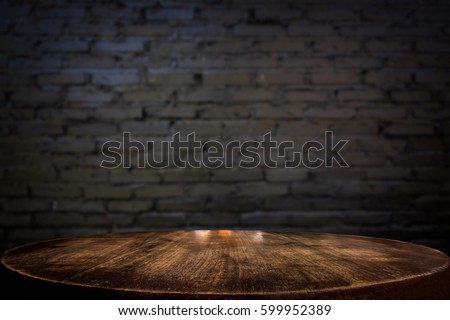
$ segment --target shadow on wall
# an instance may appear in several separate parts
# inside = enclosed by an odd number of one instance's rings
[[[0,9],[1,131],[0,239],[4,246],[35,240],[101,232],[177,228],[260,228],[336,232],[383,236],[421,243],[449,251],[449,135],[448,90],[450,78],[449,5],[443,1],[316,1],[309,3],[246,0],[227,2],[196,1],[190,4],[182,1],[115,1],[108,3],[71,2],[67,1],[32,3],[3,1]],[[336,139],[349,139],[342,153],[351,168],[320,168],[270,169],[264,166],[252,169],[181,169],[173,167],[158,170],[136,168],[136,159],[130,168],[102,169],[101,147],[105,141],[121,139],[123,132],[131,132],[134,139],[142,141],[168,141],[176,131],[184,134],[195,132],[200,141],[259,140],[269,131],[277,141],[291,140],[300,143],[310,139],[322,140],[326,130],[333,131]]]

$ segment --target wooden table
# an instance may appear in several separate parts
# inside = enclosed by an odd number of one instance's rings
[[[26,245],[7,251],[0,260],[13,274],[35,282],[27,291],[38,287],[36,283],[47,286],[44,290],[59,292],[57,298],[74,298],[73,292],[77,292],[79,298],[121,298],[125,299],[142,298],[205,298],[258,298],[292,299],[347,298],[436,298],[432,294],[442,282],[449,267],[449,257],[431,248],[392,240],[355,236],[280,232],[215,230],[211,231],[176,231],[118,234],[110,234],[79,238],[50,240]]]

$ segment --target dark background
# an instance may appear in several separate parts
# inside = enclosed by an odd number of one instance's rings
[[[61,1],[0,1],[0,115],[1,119],[0,142],[0,242],[2,248],[36,240],[96,233],[177,228],[254,228],[346,233],[386,237],[428,245],[450,253],[449,162],[450,1],[355,1],[264,1],[260,0],[212,1]],[[333,130],[337,139],[350,139],[342,154],[351,168],[245,169],[102,169],[100,147],[105,140],[120,139],[123,131],[129,131],[139,140],[168,140],[174,132],[195,132],[202,140],[258,139],[271,130],[275,139],[302,141],[312,138],[322,139],[325,130]]]

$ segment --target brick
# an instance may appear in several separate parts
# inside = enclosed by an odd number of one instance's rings
[[[209,171],[202,169],[180,169],[164,169],[162,173],[163,181],[168,183],[173,182],[186,182],[209,181]]]
[[[311,206],[316,210],[349,210],[361,207],[361,201],[357,199],[338,198],[320,198],[314,197],[316,198],[310,200]]]
[[[419,52],[425,52],[438,53],[436,52],[449,53],[450,51],[450,46],[449,44],[445,42],[435,41],[426,40],[424,41],[417,41],[416,46],[416,50]],[[432,36],[432,34],[428,34],[428,36]]]
[[[226,121],[224,131],[228,136],[233,137],[245,136],[243,137],[252,136],[262,136],[266,133],[274,130],[274,122],[269,120],[258,120],[244,121],[235,120],[231,121]]]
[[[90,56],[82,55],[72,55],[69,57],[67,57],[67,61],[65,62],[65,66],[70,69],[98,69],[111,68],[115,67],[115,63],[114,58],[105,56],[99,57]]]
[[[224,98],[224,90],[218,90],[214,88],[199,88],[190,90],[182,91],[179,96],[179,102],[183,103],[197,103],[218,102],[222,102]]]
[[[55,183],[31,183],[31,195],[34,197],[62,198],[73,198],[81,196],[81,190],[78,186],[74,185]]]
[[[137,198],[156,198],[175,197],[184,195],[184,190],[182,186],[178,185],[154,185],[150,186],[147,186],[136,188],[136,190],[134,191]]]
[[[125,214],[110,213],[94,214],[90,213],[86,216],[86,220],[84,224],[87,227],[86,230],[91,230],[91,234],[93,232],[92,227],[108,227],[114,229],[118,227],[128,227],[133,225],[136,217],[133,213],[128,212]],[[99,233],[105,233],[101,231],[100,229]]]
[[[49,74],[45,75],[42,75],[38,77],[38,81],[40,85],[59,85],[76,84],[80,84],[84,83],[86,79],[84,75],[78,74]]]
[[[299,197],[274,196],[270,196],[266,198],[265,196],[263,209],[270,211],[280,211],[289,210],[293,208],[297,210],[309,210],[311,206],[310,203],[312,199],[307,199]],[[303,222],[301,226],[304,226]]]
[[[285,32],[282,27],[274,25],[238,25],[233,30],[235,35],[240,36],[279,36],[285,34]]]
[[[289,212],[263,212],[260,211],[247,213],[242,214],[241,221],[242,225],[259,226],[268,226],[272,227],[279,226],[285,226],[290,224],[293,213]]]
[[[63,8],[59,7],[55,8],[50,7],[48,8],[42,8],[34,14],[40,19],[45,18],[53,19],[49,21],[57,21],[60,19],[75,20],[82,19],[85,15],[86,11],[85,8],[78,6],[72,6],[69,8]]]
[[[355,84],[360,82],[358,75],[354,72],[349,71],[327,72],[321,71],[323,72],[313,72],[311,76],[311,80],[313,84],[324,85],[322,84],[329,85],[344,85]]]
[[[124,132],[131,132],[132,135],[145,135],[149,136],[158,135],[166,135],[170,132],[169,129],[169,121],[126,121],[120,125],[120,130]]]
[[[266,7],[262,8],[257,8],[255,14],[256,19],[259,20],[280,20],[280,22],[284,22],[284,21],[298,18],[302,16],[303,12],[295,8],[286,9],[282,8],[277,8]]]
[[[359,89],[355,90],[351,90],[339,91],[338,94],[337,98],[340,100],[345,101],[379,101],[386,100],[386,94],[382,91],[376,90]]]
[[[326,20],[330,21],[349,20],[358,19],[359,16],[357,12],[346,9],[317,8],[317,9],[308,10],[307,16],[311,19],[316,20]]]
[[[86,153],[90,153],[95,150],[95,142],[91,139],[84,139],[72,137],[61,137],[56,140],[49,148],[52,152],[57,153],[80,153],[78,154]],[[74,127],[73,131],[79,131],[81,128],[75,129]]]
[[[218,183],[196,183],[198,184],[193,185],[188,188],[189,195],[194,197],[203,196],[215,196],[219,195],[221,196],[228,195],[234,193],[234,192],[236,188],[234,185]]]
[[[366,179],[366,174],[364,170],[359,169],[355,168],[344,168],[336,167],[335,169],[331,168],[319,168],[313,171],[311,171],[310,176],[312,177],[312,181],[322,182],[333,181],[341,183],[349,181],[358,181]]]
[[[417,178],[417,180],[424,181],[442,181],[449,180],[450,176],[449,170],[445,171],[440,169],[441,168],[427,167],[422,167],[420,168],[416,168],[413,170],[415,175]]]
[[[256,119],[298,119],[302,118],[304,114],[302,106],[296,105],[297,104],[289,105],[284,105],[279,107],[273,106],[269,104],[261,104],[253,107],[253,114]],[[243,116],[246,118],[249,116]]]
[[[149,70],[149,75],[147,81],[150,85],[185,85],[194,84],[194,74],[190,72],[184,72],[169,70]]]
[[[63,134],[63,130],[62,126],[54,124],[41,122],[42,121],[24,121],[15,126],[19,134],[28,135],[59,135]]]
[[[308,173],[306,169],[286,169],[279,168],[275,169],[270,169],[266,170],[266,180],[271,182],[290,181],[299,181],[306,180],[308,177]]]
[[[186,224],[186,218],[185,214],[181,212],[167,213],[160,213],[153,212],[149,213],[146,213],[139,216],[137,221],[138,225],[143,227],[152,229],[171,228],[175,228],[184,227]]]
[[[380,37],[392,34],[392,31],[387,27],[381,24],[377,23],[372,24],[366,23],[364,25],[360,26],[355,26],[345,27],[341,28],[340,33],[341,34],[345,36],[361,36]]]
[[[396,101],[400,101],[405,102],[403,101],[412,102],[418,102],[429,101],[431,100],[431,96],[430,92],[424,91],[395,91],[397,92],[392,92],[391,95],[392,99]]]
[[[138,169],[130,171],[123,169],[115,169],[110,172],[110,181],[114,183],[156,183],[161,181],[160,171],[156,171],[151,169]]]
[[[318,125],[315,125],[298,121],[284,122],[280,123],[278,128],[278,132],[281,136],[296,137],[313,137],[323,135],[326,130],[329,129],[327,125],[322,124]]]
[[[336,32],[333,27],[334,26],[329,25],[319,24],[314,24],[307,22],[294,22],[289,25],[288,34],[292,36],[329,36],[335,34]]]
[[[185,139],[185,135],[189,134],[193,132],[198,136],[208,136],[208,137],[221,135],[223,125],[222,122],[218,121],[211,120],[207,121],[193,120],[186,120],[182,121],[178,121],[174,124],[172,129],[174,133],[179,131],[182,139]]]
[[[84,215],[79,213],[41,213],[35,215],[34,218],[36,225],[40,226],[51,227],[57,227],[78,226],[83,226],[85,219]]]
[[[277,38],[274,40],[269,41],[265,41],[260,44],[260,49],[265,52],[271,52],[269,53],[278,52],[287,52],[285,51],[294,52],[307,52],[307,46],[306,42],[304,38],[282,37],[284,38]]]
[[[85,52],[87,51],[89,47],[87,42],[78,40],[61,40],[63,41],[48,42],[44,42],[41,46],[42,50],[45,52]]]
[[[9,240],[16,241],[25,242],[46,240],[50,239],[55,238],[56,234],[54,230],[46,228],[45,229],[27,228],[21,228],[19,229],[15,229],[9,230],[7,235]]]
[[[166,89],[162,90],[157,90],[151,89],[153,90],[132,90],[124,92],[123,96],[122,96],[124,101],[126,102],[137,103],[141,103],[159,101],[165,101],[169,100],[170,96],[170,92]]]
[[[182,105],[184,106],[176,106],[178,107],[170,106],[163,107],[157,106],[153,106],[145,108],[145,114],[151,115],[158,118],[165,119],[191,119],[196,117],[197,110],[197,106]]]
[[[208,72],[203,73],[203,84],[206,85],[245,85],[250,83],[250,74],[247,72],[219,72],[214,71]]]
[[[198,113],[202,119],[227,119],[234,118],[236,119],[249,118],[251,111],[249,108],[245,108],[241,106],[228,106],[208,105],[204,105],[200,108],[198,108]],[[186,115],[185,118],[189,118]],[[273,115],[274,113],[270,114]]]
[[[218,25],[206,24],[208,25],[193,25],[181,26],[177,28],[177,32],[182,35],[188,35],[186,36],[195,35],[205,35],[222,36],[226,34],[227,30],[224,26]]]
[[[234,101],[246,102],[259,101],[269,101],[274,98],[274,93],[270,90],[256,89],[252,89],[248,88],[250,89],[241,89],[235,92],[233,98]]]
[[[257,181],[263,179],[263,174],[261,170],[255,169],[233,169],[215,169],[211,172],[213,173],[212,181],[223,182],[228,182],[249,181]]]
[[[199,227],[213,227],[215,228],[220,227],[231,227],[239,224],[240,218],[238,214],[234,213],[217,213],[194,213],[189,216],[188,220],[190,226]]]
[[[366,69],[379,68],[383,66],[384,66],[384,64],[383,60],[379,57],[360,57],[352,56],[350,57],[340,57],[335,60],[335,65],[337,65],[342,68],[357,68]]]
[[[328,182],[323,183],[299,182],[293,182],[291,189],[293,196],[336,196],[340,188],[336,185],[332,183]]]
[[[368,179],[379,180],[398,180],[407,179],[411,178],[411,171],[409,168],[401,167],[380,167],[378,168],[374,167],[376,168],[371,168],[365,169],[366,174]]]
[[[123,212],[132,213],[143,212],[151,210],[153,206],[153,201],[149,200],[143,201],[131,200],[133,201],[114,201],[108,202],[107,207],[108,211],[113,212]]]
[[[254,68],[272,68],[276,66],[277,62],[275,58],[273,57],[268,57],[256,55],[254,56],[248,56],[240,55],[240,56],[233,60],[229,61],[229,66],[233,68],[247,68],[245,69]]]
[[[37,111],[37,118],[45,120],[62,120],[60,121],[69,120],[86,120],[92,114],[90,109],[68,109],[64,108],[62,109],[46,108],[42,108]]]
[[[412,77],[409,71],[398,69],[399,70],[391,69],[384,69],[380,71],[372,71],[367,73],[365,77],[365,81],[370,84],[380,84],[382,85],[388,83],[407,83],[411,81]]]
[[[309,69],[318,68],[325,69],[333,67],[333,62],[331,59],[317,58],[312,58],[305,56],[307,57],[287,57],[283,59],[280,63],[282,67],[292,68],[290,67],[296,68]]]
[[[102,38],[114,37],[118,32],[118,28],[116,24],[109,22],[102,24],[88,24],[72,23],[66,27],[67,32],[71,35],[85,37],[89,37],[94,34]],[[107,17],[104,21],[110,20],[111,22],[112,17]]]
[[[108,108],[101,108],[95,110],[95,117],[100,120],[113,120],[117,121],[120,120],[124,120],[137,119],[142,118],[143,114],[142,108],[134,107],[127,108],[113,107]]]
[[[180,40],[176,41],[153,41],[151,44],[151,57],[165,58],[170,57],[170,58],[179,56],[181,54],[188,56],[189,54],[193,54],[198,52],[198,47],[202,45],[192,41],[186,40]]]
[[[133,85],[139,83],[139,76],[137,70],[128,70],[125,69],[121,70],[117,70],[97,71],[92,74],[92,83],[96,85],[106,85],[110,86],[125,85]]]
[[[218,21],[235,22],[244,20],[247,18],[247,14],[246,10],[238,9],[230,8],[232,9],[224,8],[218,8],[215,7],[211,8],[204,8],[201,12],[201,17],[213,21]]]
[[[105,210],[103,202],[99,201],[84,201],[86,200],[80,201],[79,199],[75,200],[62,199],[58,199],[55,203],[55,208],[54,206],[55,211],[60,212],[84,212],[89,214],[99,212],[104,212]]]
[[[353,211],[345,217],[346,221],[351,224],[359,225],[363,223],[367,225],[384,225],[388,224],[391,220],[392,213],[388,212],[371,212],[357,211]]]
[[[25,182],[34,181],[52,181],[56,178],[56,173],[54,168],[50,166],[42,166],[38,167],[26,166],[10,166],[7,170],[5,175],[7,179],[12,180],[16,182],[21,181],[27,181]]]
[[[122,22],[131,21],[135,21],[141,17],[141,12],[135,8],[121,7],[119,11],[116,6],[95,6],[90,9],[90,17],[101,21],[104,20],[108,21],[110,20]]]
[[[146,12],[146,19],[149,20],[167,20],[171,21],[175,20],[190,20],[194,17],[194,13],[193,9],[181,8],[175,8],[173,9],[148,9]]]
[[[35,115],[34,109],[26,107],[22,108],[17,107],[13,109],[9,108],[4,108],[0,109],[0,117],[2,117],[2,119],[18,119],[22,120],[27,119],[29,120],[34,119]]]
[[[221,68],[225,66],[225,61],[222,59],[213,58],[202,56],[203,57],[199,57],[185,58],[177,59],[177,64],[180,69],[206,69]]]
[[[68,127],[68,134],[73,135],[84,135],[88,136],[109,135],[113,135],[117,130],[116,126],[111,124],[90,123],[86,123],[84,124],[80,124]]]
[[[353,138],[356,136],[377,136],[379,131],[378,124],[371,122],[365,122],[361,121],[357,123],[344,123],[340,124],[338,123],[331,125],[331,129],[336,136],[340,136],[342,138],[346,138],[348,139]]]
[[[200,197],[191,198],[191,197],[186,198],[168,198],[158,199],[156,207],[158,211],[164,212],[179,211],[188,212],[192,212],[204,210],[206,201],[204,198]]]
[[[266,72],[262,72],[258,73],[256,78],[256,82],[261,85],[299,85],[304,83],[305,77],[303,72],[289,72],[271,71]]]
[[[211,212],[229,212],[238,213],[252,211],[256,210],[261,209],[263,201],[262,197],[254,197],[235,195],[227,195],[221,196],[213,197],[209,205]]]
[[[21,37],[16,37],[12,38],[11,36],[6,36],[2,35],[1,37],[0,35],[0,50],[1,52],[18,54],[31,53],[32,49],[32,44],[29,40],[24,37],[20,38]]]
[[[366,47],[369,52],[406,52],[410,50],[411,46],[411,42],[405,41],[406,40],[400,41],[386,41],[372,40],[372,41],[367,42]]]
[[[75,227],[65,227],[63,228],[59,228],[55,234],[55,238],[64,238],[83,237],[90,236],[98,234],[104,234],[112,231],[105,228],[97,228]]]
[[[316,102],[320,102],[327,101],[329,98],[329,93],[325,91],[291,91],[287,93],[287,98],[289,101],[293,101],[297,102],[299,101]]]
[[[415,206],[416,207],[421,210],[433,211],[436,210],[445,210],[449,207],[450,203],[448,197],[435,195],[427,195],[421,197],[414,202]]]
[[[7,200],[2,202],[3,210],[7,212],[36,212],[47,211],[51,210],[52,202],[47,199],[36,199],[25,198],[21,199]]]
[[[333,38],[321,38],[314,42],[314,49],[318,52],[345,52],[345,53],[349,52],[353,52],[359,50],[361,46],[360,42],[353,40],[349,40],[341,38],[331,37]]]
[[[129,199],[131,196],[132,189],[126,186],[122,187],[117,186],[99,185],[92,184],[84,187],[84,194],[87,199]]]
[[[12,184],[7,184],[3,183],[1,184],[0,185],[0,197],[26,197],[28,194],[28,192],[26,184],[16,184],[18,183]]]
[[[96,107],[98,103],[102,103],[111,102],[115,95],[111,92],[98,91],[95,87],[70,87],[67,94],[67,100],[71,102],[82,102],[87,105],[94,104]]]
[[[153,24],[150,24],[146,25],[127,25],[123,26],[123,32],[127,35],[133,37],[141,37],[162,36],[171,34],[172,30],[171,26],[169,25],[164,24],[158,25]]]
[[[30,225],[31,225],[31,216],[30,214],[20,213],[13,213],[15,214],[7,213],[3,213],[3,211],[0,215],[0,226],[3,227],[9,227],[7,228],[16,227],[26,227]]]
[[[385,120],[393,120],[402,119],[406,117],[406,109],[399,107],[394,108],[392,107],[387,106],[383,107],[362,108],[357,111],[357,117],[360,118],[378,119]]]
[[[113,54],[117,52],[139,52],[143,51],[144,47],[143,41],[141,40],[129,40],[121,42],[102,41],[98,41],[95,45],[94,47],[96,51]]]
[[[420,124],[416,124],[393,124],[387,127],[384,133],[388,136],[419,136],[434,135],[434,129],[432,125]]]
[[[288,188],[287,184],[278,183],[256,182],[249,182],[247,183],[241,183],[237,185],[240,195],[246,195],[250,196],[255,195],[283,195],[288,193]]]
[[[17,88],[14,92],[12,98],[12,102],[17,105],[24,106],[52,105],[58,102],[59,97],[59,93],[54,91],[48,91],[36,89],[28,88]]]
[[[303,118],[316,119],[351,119],[355,117],[356,113],[357,112],[353,109],[345,108],[334,108],[330,109],[316,108],[310,108],[306,110],[305,110],[303,114]]]
[[[443,71],[432,71],[430,72],[418,72],[416,75],[416,81],[420,83],[430,83],[434,84],[439,83],[446,83],[450,82],[450,76],[447,72]]]

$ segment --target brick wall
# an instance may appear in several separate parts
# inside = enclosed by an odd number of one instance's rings
[[[33,240],[100,232],[171,228],[276,228],[383,236],[421,243],[450,251],[449,115],[450,51],[450,3],[445,1],[365,0],[264,1],[259,0],[213,1],[158,1],[152,0],[106,1],[2,1],[0,5],[1,164],[0,215],[0,240],[4,247]],[[122,131],[130,131],[137,140],[164,140],[174,133],[195,131],[200,138],[221,140],[257,138],[270,130],[277,140],[286,139],[300,141],[310,137],[322,137],[325,130],[333,130],[337,138],[350,140],[343,153],[351,168],[246,169],[102,169],[100,147],[105,140],[121,138]]]

